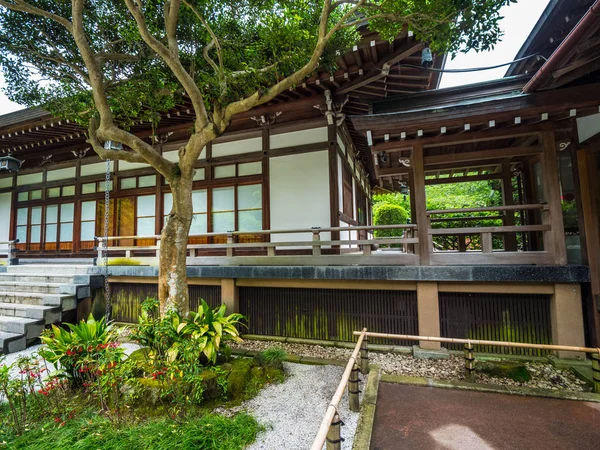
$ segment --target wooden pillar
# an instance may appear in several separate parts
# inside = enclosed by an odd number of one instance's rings
[[[263,230],[270,230],[270,216],[271,218],[270,209],[270,161],[269,157],[270,149],[270,128],[264,128],[262,135],[262,148],[263,152],[262,163],[262,175],[263,179],[262,194],[262,200]],[[270,241],[270,235],[264,235],[262,240]]]
[[[502,163],[502,182],[503,202],[505,206],[510,206],[514,205],[512,179],[509,160]],[[517,251],[517,244],[516,233],[509,233],[504,235],[504,243],[506,251]],[[515,215],[513,211],[506,211],[504,223],[505,226],[515,226]]]
[[[554,293],[551,298],[551,309],[552,343],[556,345],[585,346],[581,288],[580,284],[556,284],[554,287]],[[581,358],[581,353],[575,352],[558,351],[558,356],[562,358]]]
[[[579,176],[581,203],[580,215],[583,220],[583,228],[582,233],[585,237],[584,241],[587,249],[585,253],[587,257],[583,262],[589,265],[591,281],[591,299],[587,309],[589,313],[588,324],[595,329],[591,334],[595,339],[592,345],[600,346],[600,254],[600,226],[598,204],[598,184],[594,161],[595,156],[586,149],[578,149],[576,158],[579,171]]]
[[[415,206],[415,222],[418,227],[417,236],[419,240],[418,246],[420,261],[420,265],[430,265],[430,250],[431,252],[430,238],[428,233],[429,229],[429,221],[427,215],[424,162],[424,150],[422,145],[417,144],[413,147],[412,156],[414,194],[411,198]]]
[[[339,227],[339,213],[340,209],[338,192],[339,188],[338,163],[338,156],[337,131],[336,131],[335,123],[328,125],[328,155],[329,165],[330,207],[330,217],[331,227]],[[331,240],[339,240],[339,231],[335,231],[331,233]],[[339,249],[339,246],[332,247]]]
[[[226,305],[228,314],[235,313],[239,313],[239,291],[235,279],[229,279],[223,278],[221,281],[221,302]]]
[[[419,328],[418,333],[421,336],[440,337],[439,301],[438,296],[438,286],[437,282],[417,282],[417,296],[418,324]],[[439,350],[441,346],[439,342],[424,341],[420,341],[419,345],[422,349],[435,350]]]
[[[543,160],[543,172],[545,197],[549,207],[552,229],[551,233],[547,234],[552,236],[553,241],[555,263],[559,265],[566,265],[567,261],[566,246],[564,232],[564,226],[562,210],[561,194],[555,137],[553,131],[546,131],[542,133],[544,149]],[[547,243],[544,244],[546,248]]]
[[[409,172],[408,175],[409,196],[410,206],[410,213],[411,223],[416,223],[416,216],[415,201],[414,196],[415,198],[414,174],[411,172]]]
[[[534,192],[533,173],[530,162],[525,162],[523,165],[523,187],[525,204],[539,203],[534,199]],[[536,232],[528,232],[528,251],[534,251],[540,248],[538,236]],[[527,219],[527,225],[539,224],[536,218],[536,211],[528,210],[525,212]]]

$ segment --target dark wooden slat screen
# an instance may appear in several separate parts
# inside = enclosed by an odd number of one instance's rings
[[[418,328],[416,291],[383,291],[352,290],[240,287],[240,312],[248,318],[248,333],[256,334],[326,340],[355,341],[352,332],[367,327],[369,331],[408,334],[417,334]],[[412,343],[395,341],[386,341],[379,339],[370,342],[398,345],[412,345]]]
[[[503,294],[447,293],[441,292],[439,296],[441,335],[446,337],[546,344],[552,344],[552,339],[550,313],[550,296],[535,294]],[[476,346],[475,351],[494,353],[529,355],[543,355],[551,352],[532,349],[521,349],[485,346]],[[462,350],[462,344],[447,344],[448,348],[455,350]]]

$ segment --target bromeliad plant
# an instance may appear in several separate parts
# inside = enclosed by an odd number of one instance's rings
[[[162,361],[173,362],[178,360],[193,364],[201,363],[211,365],[216,363],[219,352],[223,350],[226,341],[233,341],[240,342],[239,332],[236,326],[241,325],[242,315],[237,313],[226,315],[226,306],[222,305],[213,310],[202,298],[197,312],[190,312],[187,318],[183,317],[175,311],[171,311],[161,318],[147,306],[152,304],[153,300],[149,299],[145,303],[138,321],[137,329],[131,336],[140,343],[149,348],[150,358],[158,362]]]
[[[106,323],[104,318],[96,321],[91,313],[86,321],[82,320],[78,325],[67,324],[68,330],[54,325],[41,336],[41,340],[45,345],[39,350],[39,354],[48,361],[54,364],[66,378],[70,380],[72,386],[78,386],[87,381],[93,381],[99,376],[100,365],[115,365],[121,361],[124,353],[117,341],[117,334],[111,325]]]

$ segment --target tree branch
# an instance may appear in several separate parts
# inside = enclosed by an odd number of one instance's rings
[[[178,17],[181,4],[181,0],[171,0],[164,3],[164,17],[168,46],[173,55],[178,56],[179,52],[179,48],[176,35],[177,33]]]
[[[91,119],[88,128],[89,137],[87,141],[92,147],[95,152],[103,159],[117,160],[121,160],[133,163],[147,163],[142,156],[136,153],[127,151],[121,151],[106,149],[104,147],[98,138],[97,133],[98,124],[96,119]]]
[[[28,13],[47,18],[56,22],[62,25],[70,32],[72,32],[72,23],[65,18],[49,12],[34,6],[22,0],[14,0],[14,3],[4,0],[0,0],[0,6],[3,6],[11,10],[15,11]]]
[[[208,118],[202,94],[194,80],[185,69],[181,63],[178,56],[173,55],[170,49],[168,48],[150,33],[143,13],[140,7],[132,0],[124,0],[127,7],[137,23],[141,36],[146,43],[154,52],[158,54],[169,67],[184,89],[190,98],[196,115],[196,129],[202,129],[208,124]],[[174,13],[171,10],[170,14]]]

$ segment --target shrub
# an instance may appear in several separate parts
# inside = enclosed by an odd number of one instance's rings
[[[188,318],[183,317],[175,311],[170,311],[163,317],[157,317],[156,302],[149,298],[143,305],[141,314],[138,319],[138,324],[131,337],[142,345],[149,347],[149,357],[161,366],[166,362],[181,360],[191,364],[201,363],[210,365],[214,365],[227,340],[240,341],[239,332],[236,327],[244,317],[236,313],[225,316],[226,306],[222,305],[213,310],[202,298],[198,311],[190,313]]]
[[[384,225],[399,225],[407,223],[408,214],[406,210],[400,206],[388,203],[379,205],[376,209],[375,208],[373,221],[375,226]],[[387,230],[375,230],[375,237],[391,237],[402,236],[404,230],[398,229],[391,229]]]
[[[100,373],[102,367],[112,367],[122,360],[123,350],[116,341],[117,335],[111,325],[107,325],[104,318],[98,321],[90,314],[87,321],[82,320],[78,325],[66,324],[70,329],[61,328],[55,325],[44,333],[40,338],[45,345],[39,351],[39,355],[58,367],[62,374],[70,380],[72,386],[79,386],[86,382],[94,381]]]

